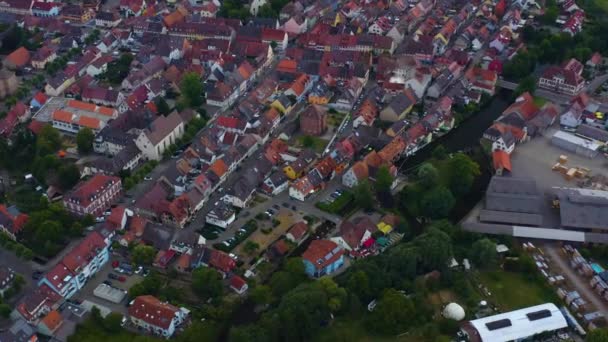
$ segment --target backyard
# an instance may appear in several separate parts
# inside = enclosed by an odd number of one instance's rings
[[[302,147],[314,149],[313,150],[318,153],[322,153],[326,147],[328,143],[328,141],[322,138],[308,135],[302,135],[304,136],[299,136],[297,139],[297,143],[298,147]]]
[[[549,302],[558,302],[553,290],[539,280],[534,279],[530,279],[523,274],[499,270],[500,271],[487,271],[478,273],[479,279],[483,285],[485,285],[491,293],[490,300],[503,311],[508,311]],[[518,295],[513,295],[515,291]]]

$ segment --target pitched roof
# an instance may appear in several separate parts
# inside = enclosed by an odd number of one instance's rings
[[[79,125],[93,129],[100,129],[101,127],[101,122],[100,120],[96,118],[83,115],[79,117],[78,123]]]
[[[241,291],[243,287],[247,285],[246,281],[237,275],[235,275],[231,277],[230,282],[230,287],[237,290],[237,291]]]
[[[81,269],[81,267],[85,266],[98,254],[100,250],[106,247],[104,240],[100,233],[94,231],[89,234],[72,250],[63,258],[62,262],[71,272],[78,273]]]
[[[321,269],[335,262],[344,254],[344,250],[332,241],[328,240],[313,240],[306,251],[302,254],[302,258],[306,260],[312,264],[317,269]]]
[[[29,61],[30,59],[30,54],[28,50],[24,47],[20,47],[8,55],[5,60],[9,62],[17,67],[22,67],[26,65]]]
[[[45,325],[48,329],[50,332],[54,332],[56,330],[61,326],[63,322],[63,318],[59,312],[55,310],[51,310],[42,320],[41,323]]]
[[[236,262],[227,254],[221,251],[213,249],[211,253],[211,257],[209,263],[209,265],[225,273],[229,272],[236,267]]]
[[[302,239],[308,231],[308,225],[303,221],[302,221],[295,224],[289,229],[288,233],[292,235],[295,240],[298,241]]]
[[[144,295],[135,298],[133,305],[130,306],[128,310],[130,316],[143,321],[151,325],[165,329],[169,328],[173,319],[179,310],[178,308],[170,304],[161,301],[155,297],[148,295]]]
[[[512,168],[511,169],[511,164],[510,155],[506,152],[502,150],[496,150],[492,153],[494,169],[496,170],[503,169],[508,171],[511,172]]]
[[[173,131],[183,122],[180,115],[175,111],[166,117],[161,115],[154,120],[151,125],[150,129],[146,129],[146,135],[150,141],[153,145],[157,145],[159,143]]]

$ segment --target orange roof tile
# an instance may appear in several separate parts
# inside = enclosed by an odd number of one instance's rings
[[[53,112],[52,118],[53,120],[60,121],[64,122],[71,123],[72,121],[73,114],[70,112],[62,110],[55,110],[57,111]]]
[[[75,100],[70,100],[67,105],[70,107],[86,111],[95,112],[96,107],[97,107],[95,104],[87,103],[81,101]]]
[[[306,84],[307,83],[309,79],[308,75],[304,74],[301,74],[293,83],[291,87],[295,94],[299,96],[300,95],[304,92]]]
[[[113,108],[105,107],[99,106],[101,107],[97,107],[97,112],[100,114],[107,116],[113,116],[115,111]]]
[[[87,127],[93,129],[99,129],[101,123],[99,119],[91,117],[85,116],[84,115],[79,118],[78,123],[81,126]]]
[[[209,169],[213,172],[219,177],[221,177],[227,172],[228,168],[225,163],[222,159],[218,159],[211,165]]]
[[[6,61],[10,62],[11,63],[17,67],[22,67],[26,65],[29,61],[30,59],[30,54],[28,50],[24,47],[20,47],[11,53],[6,57]]]
[[[63,318],[59,312],[55,310],[52,311],[51,311],[42,319],[42,323],[52,332],[54,332],[63,322]]]

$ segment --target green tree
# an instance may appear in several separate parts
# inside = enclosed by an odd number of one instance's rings
[[[58,182],[60,187],[65,190],[72,188],[76,184],[77,184],[80,178],[80,172],[78,168],[75,164],[70,162],[71,163],[66,163],[60,166],[58,170]]]
[[[475,265],[480,268],[484,268],[491,267],[496,265],[498,260],[498,256],[496,250],[496,244],[487,238],[483,238],[474,242],[471,247],[470,254],[471,259]]]
[[[0,316],[4,318],[8,318],[9,317],[12,310],[10,306],[7,304],[3,303],[1,304],[0,305]]]
[[[131,258],[134,264],[139,265],[151,265],[156,255],[156,250],[154,247],[141,244],[134,247]]]
[[[513,97],[517,97],[522,94],[528,92],[531,94],[533,94],[536,88],[536,81],[533,76],[529,76],[524,78],[519,82],[518,86],[513,93]]]
[[[155,102],[159,114],[165,115],[165,116],[169,114],[170,112],[170,108],[168,104],[163,97],[158,97]]]
[[[418,251],[420,256],[420,264],[424,269],[425,271],[442,270],[446,267],[448,262],[453,255],[451,238],[447,234],[435,228],[430,227],[425,233],[420,235],[415,239],[413,241],[414,246],[418,247]]]
[[[448,168],[450,173],[449,183],[449,187],[454,196],[459,197],[467,194],[470,190],[476,177],[481,175],[479,165],[468,156],[462,153],[457,153],[448,161]]]
[[[448,216],[455,203],[455,199],[450,190],[442,186],[438,186],[424,193],[420,201],[421,214],[427,217],[436,219],[440,218],[444,218]]]
[[[247,240],[244,245],[243,247],[243,251],[247,254],[249,255],[253,255],[259,248],[260,247],[259,244],[253,241],[249,240]]]
[[[76,140],[78,151],[81,153],[86,154],[90,153],[93,149],[93,144],[95,137],[93,131],[89,128],[84,128],[80,129],[76,136]]]
[[[376,176],[376,180],[375,187],[377,192],[384,193],[389,193],[391,189],[394,179],[390,172],[389,168],[383,164],[378,170]]]
[[[49,154],[53,154],[61,148],[61,138],[59,132],[54,128],[50,125],[45,125],[38,134],[37,139],[36,145],[37,149],[37,154],[40,156],[44,156]]]
[[[223,286],[220,274],[215,270],[211,268],[203,267],[199,267],[192,272],[192,287],[195,293],[200,296],[204,298],[215,298],[220,296],[223,292]]]
[[[417,176],[421,184],[426,188],[430,188],[434,186],[438,183],[439,177],[439,173],[437,169],[430,163],[426,162],[420,166],[417,172]]]
[[[389,335],[395,335],[406,331],[416,319],[416,311],[413,302],[403,294],[393,289],[387,289],[378,302],[373,312],[369,316],[367,320],[367,324],[370,329],[379,333]]]
[[[118,313],[112,312],[104,318],[103,323],[103,328],[108,332],[112,334],[116,334],[121,332],[122,330],[121,321],[122,323],[122,315]]]
[[[600,328],[589,331],[585,339],[586,342],[608,342],[608,329],[604,328]]]
[[[271,303],[273,298],[272,293],[272,291],[270,287],[266,285],[258,285],[251,291],[249,296],[252,301],[256,304],[261,305],[266,305]]]
[[[315,138],[309,135],[304,135],[301,139],[301,143],[303,147],[309,148],[313,148],[315,145]]]
[[[182,79],[180,86],[180,90],[181,94],[180,98],[180,102],[184,107],[189,108],[197,108],[204,104],[204,92],[203,85],[201,79],[199,75],[195,73],[187,73]]]
[[[369,182],[366,180],[360,182],[354,187],[353,192],[354,200],[356,205],[365,210],[369,210],[373,209],[374,205],[374,196]]]

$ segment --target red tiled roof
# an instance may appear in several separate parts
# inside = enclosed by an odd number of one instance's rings
[[[227,172],[228,168],[223,160],[224,159],[218,159],[211,165],[209,169],[217,176],[221,178],[226,172]]]
[[[62,263],[71,271],[75,273],[79,272],[81,267],[86,266],[91,260],[94,257],[98,254],[100,250],[106,247],[103,237],[98,232],[94,231],[85,237],[85,239],[81,242],[63,258]]]
[[[344,250],[332,241],[328,240],[313,240],[306,251],[302,254],[302,258],[308,261],[312,264],[318,269],[321,269],[335,262],[344,254]],[[330,255],[334,249],[338,250],[332,254],[330,258],[326,258],[326,256]]]
[[[246,281],[237,275],[235,275],[231,277],[230,282],[230,286],[235,289],[239,291],[245,286],[247,285]]]
[[[61,326],[63,322],[63,318],[59,312],[55,310],[51,310],[42,320],[41,323],[45,325],[48,329],[50,332],[54,332],[56,330]]]
[[[73,114],[70,112],[62,110],[56,110],[52,115],[52,119],[58,121],[69,123],[71,123],[72,122]]]
[[[236,262],[227,254],[221,251],[217,250],[212,250],[209,265],[225,273],[229,272],[236,267]]]
[[[82,110],[91,112],[95,112],[96,106],[95,104],[87,103],[81,101],[75,100],[71,100],[66,104],[70,107]]]
[[[99,193],[109,186],[111,182],[120,182],[120,178],[113,176],[109,176],[100,174],[96,174],[90,179],[83,183],[79,185],[68,195],[68,199],[73,200],[80,201],[80,206],[86,207],[90,204],[94,195],[99,195]]]
[[[217,124],[220,126],[228,128],[237,129],[241,125],[241,121],[237,118],[233,117],[221,116],[217,118]]]
[[[308,225],[304,222],[303,221],[295,224],[289,229],[288,233],[290,233],[296,241],[298,241],[304,237],[308,230]]]
[[[100,120],[96,118],[83,115],[79,118],[78,123],[79,125],[85,127],[93,129],[100,129],[101,127],[101,122]]]
[[[496,170],[500,169],[504,169],[510,172],[511,172],[511,164],[510,155],[506,152],[501,150],[497,150],[492,153],[494,169]]]
[[[170,304],[162,302],[158,299],[149,295],[143,295],[135,298],[133,305],[130,306],[128,310],[130,316],[143,321],[151,325],[165,329],[169,328],[174,317],[179,310],[178,308]]]
[[[29,61],[30,59],[30,54],[28,50],[24,47],[20,47],[8,55],[5,60],[11,63],[17,67],[22,67],[26,65]]]
[[[38,92],[33,98],[34,99],[41,105],[45,104],[47,100],[47,96],[42,92]]]

